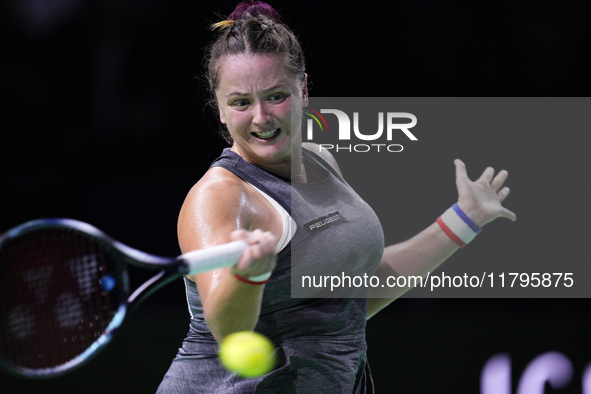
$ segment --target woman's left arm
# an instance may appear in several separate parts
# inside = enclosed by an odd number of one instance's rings
[[[382,260],[375,274],[380,277],[380,282],[385,283],[387,276],[419,276],[424,277],[435,269],[460,248],[461,240],[452,240],[437,222],[436,222],[409,240],[385,248]],[[468,178],[465,165],[461,160],[456,159],[454,163],[456,167],[456,183],[459,197],[457,204],[460,209],[476,226],[481,227],[500,217],[516,221],[516,215],[501,204],[509,194],[509,187],[502,187],[509,174],[504,169],[495,175],[494,168],[489,167],[484,171],[478,180],[472,181]],[[370,288],[367,310],[367,318],[369,318],[408,291],[411,287],[399,288],[387,288],[387,294],[380,294],[380,288]]]

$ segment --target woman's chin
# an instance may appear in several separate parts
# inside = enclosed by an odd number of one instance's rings
[[[254,137],[253,138],[256,142],[253,150],[259,155],[263,158],[272,158],[286,155],[290,155],[290,143],[291,141],[288,135],[283,131],[282,131],[271,138],[265,139],[261,139]]]

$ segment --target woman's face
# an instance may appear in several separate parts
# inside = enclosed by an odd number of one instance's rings
[[[292,105],[297,110],[294,116],[301,116],[302,101],[306,93],[303,86],[292,76],[286,72],[285,67],[272,55],[247,55],[232,55],[222,60],[220,67],[219,87],[215,91],[220,112],[221,122],[225,124],[234,141],[233,149],[247,161],[271,170],[274,165],[288,163],[291,158],[291,143],[300,143],[299,122],[293,122],[298,125],[297,130],[291,130]]]

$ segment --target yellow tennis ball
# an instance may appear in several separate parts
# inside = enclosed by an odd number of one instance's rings
[[[258,377],[271,371],[275,365],[275,359],[274,346],[271,341],[261,334],[250,331],[243,331],[230,334],[223,339],[219,348],[219,357],[225,368],[236,373],[240,376],[249,378],[254,377]]]

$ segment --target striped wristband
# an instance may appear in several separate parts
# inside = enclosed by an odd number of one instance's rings
[[[456,203],[442,214],[437,220],[437,222],[441,228],[449,238],[462,248],[467,244],[474,239],[474,238],[482,229],[474,223],[460,208]]]
[[[261,275],[249,278],[246,278],[237,274],[233,275],[240,281],[248,284],[255,285],[261,285],[267,283],[270,279],[272,272],[268,272],[268,273]]]

